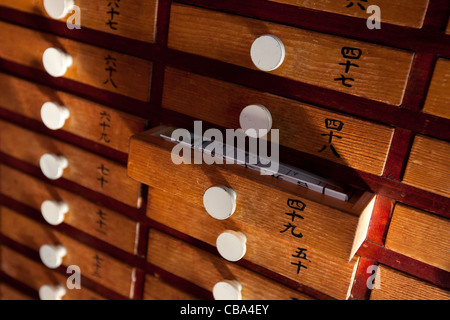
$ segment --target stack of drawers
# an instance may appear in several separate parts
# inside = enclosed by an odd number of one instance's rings
[[[0,0],[0,299],[218,299],[222,297],[277,300],[298,299],[450,299],[450,30],[448,1],[330,1],[250,0],[244,1],[160,0],[124,2],[115,0],[31,1]],[[348,200],[337,199],[332,192],[317,192],[305,183],[294,183],[235,164],[174,164],[173,143],[160,136],[170,128],[194,129],[194,121],[202,121],[203,129],[239,130],[244,107],[258,105],[279,135],[280,161],[294,170],[302,169],[338,183],[348,196]],[[267,72],[251,57],[252,44],[263,35],[281,42],[283,60]],[[225,217],[214,217],[214,212],[226,210],[227,203],[208,203],[207,191],[225,194],[232,207]],[[369,5],[381,8],[381,29],[368,29]],[[81,289],[72,286],[81,278]]]

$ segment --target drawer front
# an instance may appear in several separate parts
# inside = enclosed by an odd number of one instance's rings
[[[371,5],[377,5],[380,9],[382,18],[382,23],[384,22],[397,25],[417,28],[421,28],[423,23],[429,0],[418,0],[414,1],[402,0],[393,1],[389,0],[382,0],[368,1],[364,0],[346,1],[335,1],[321,0],[317,1],[299,0],[268,0],[270,1],[282,3],[323,11],[335,13],[343,15],[366,19],[372,15],[372,11],[367,12],[368,7]]]
[[[412,186],[442,195],[443,196],[450,197],[450,143],[425,136],[417,135],[414,140],[403,178],[403,182]]]
[[[29,296],[4,283],[0,283],[0,300],[5,300],[16,301],[20,300],[21,301],[29,300],[33,299]]]
[[[156,230],[150,230],[149,237],[149,244],[147,258],[149,262],[187,280],[192,282],[205,289],[211,291],[216,283],[225,280],[238,280],[242,286],[242,298],[245,300],[285,300],[293,298],[301,300],[308,300],[312,298],[299,292],[284,286],[249,270],[231,263],[227,262],[216,256]],[[185,268],[179,266],[190,266]]]
[[[434,72],[432,78],[427,96],[423,110],[424,112],[449,119],[450,119],[450,107],[449,109],[450,101],[450,60],[442,58],[437,60]]]
[[[7,88],[0,97],[0,107],[33,119],[39,121],[43,121],[48,117],[55,115],[60,117],[60,113],[51,112],[46,112],[43,119],[41,112],[45,103],[53,103],[65,109],[69,112],[69,116],[62,124],[61,130],[71,133],[122,152],[127,153],[129,146],[129,138],[134,134],[141,132],[145,129],[146,120],[100,105],[64,92],[55,90],[49,87],[40,85],[17,78],[6,74],[0,73],[0,87]]]
[[[104,194],[124,203],[136,207],[138,203],[140,185],[127,177],[127,168],[117,163],[76,147],[37,133],[29,131],[7,122],[0,121],[0,135],[2,139],[0,146],[0,151],[38,167],[40,166],[40,159],[42,155],[50,153],[60,156],[64,156],[68,162],[68,166],[63,170],[62,177],[67,179],[100,193]]]
[[[46,285],[56,286],[57,285],[61,285],[66,289],[66,293],[62,298],[62,300],[104,300],[105,298],[83,286],[81,282],[81,289],[68,289],[66,283],[71,274],[63,275],[57,272],[47,268],[41,264],[28,258],[23,255],[4,246],[0,250],[1,254],[1,269],[8,275],[20,281],[34,289],[39,290],[41,286]]]
[[[249,68],[255,69],[250,56],[250,51],[253,41],[258,37],[265,34],[270,34],[276,36],[283,42],[285,49],[285,58],[281,66],[271,73],[291,79],[322,87],[395,105],[401,104],[412,60],[412,53],[367,43],[271,23],[193,7],[184,5],[172,4],[168,46],[171,48],[227,62]]]
[[[196,297],[173,286],[163,281],[159,278],[155,276],[147,275],[145,278],[144,291],[143,300],[197,300]]]
[[[130,253],[134,253],[137,227],[137,223],[126,217],[110,209],[98,205],[63,189],[56,187],[9,167],[0,165],[0,172],[2,178],[0,182],[0,189],[3,194],[40,211],[42,203],[49,200],[51,201],[64,202],[68,207],[68,211],[64,216],[64,223],[65,223],[107,242]]]
[[[272,128],[279,129],[279,142],[285,146],[339,163],[360,170],[382,176],[394,129],[388,127],[331,112],[292,100],[229,83],[171,68],[166,68],[163,101],[163,108],[186,114],[196,119],[204,120],[226,128],[239,129],[240,112],[248,105],[261,104],[269,110],[272,118]],[[337,121],[343,125],[338,130],[330,126],[331,121]]]
[[[450,272],[450,220],[440,217],[409,207],[397,203],[390,224],[385,246],[387,248],[415,259],[437,267]]]
[[[114,0],[97,2],[90,0],[75,0],[75,5],[80,8],[79,24],[81,29],[87,28],[109,33],[147,42],[154,42],[156,27],[157,0],[143,1],[134,1],[121,4],[120,0]],[[0,5],[29,13],[37,14],[49,17],[43,5],[43,0],[0,0]],[[59,21],[66,22],[70,25],[78,24],[76,18],[76,11],[72,11]]]
[[[244,216],[235,212],[236,217],[223,220],[215,220],[207,214],[203,207],[199,207],[163,192],[152,189],[149,195],[149,206],[147,211],[150,218],[188,235],[201,240],[216,247],[216,240],[223,231],[230,230],[242,232],[246,238],[246,252],[243,258],[254,263],[300,283],[314,288],[339,299],[345,299],[351,286],[354,269],[358,260],[356,256],[349,262],[334,257],[332,250],[342,250],[337,244],[329,241],[328,236],[333,237],[333,231],[318,231],[314,232],[305,226],[309,217],[305,211],[304,220],[292,222],[286,214],[290,213],[287,206],[285,211],[281,211],[276,208],[270,208],[271,218],[261,210],[254,210],[251,215]],[[345,221],[328,220],[324,217],[324,221],[340,226],[344,229]],[[327,243],[328,255],[323,252],[318,242]],[[323,285],[333,280],[333,286]],[[339,233],[338,227],[334,229],[334,233]],[[280,218],[287,217],[282,222]],[[257,215],[259,220],[253,219]],[[291,224],[293,227],[286,230]],[[334,270],[339,270],[338,274]]]
[[[67,39],[6,23],[0,21],[0,44],[2,48],[0,52],[0,57],[26,66],[44,70],[43,61],[43,53],[48,48],[54,47],[63,51],[72,57],[72,64],[67,70],[63,77],[102,89],[147,102],[149,96],[151,67],[151,63],[145,60]]]
[[[450,292],[442,289],[416,278],[382,265],[379,265],[377,272],[380,272],[380,289],[376,289],[372,290],[370,298],[372,300],[450,300]]]
[[[114,291],[126,297],[130,296],[130,291],[133,279],[133,269],[129,266],[119,261],[105,253],[85,245],[51,228],[3,207],[1,208],[1,233],[6,236],[19,243],[37,251],[41,246],[46,244],[53,245],[62,245],[66,248],[67,252],[62,261],[62,265],[66,266],[73,265],[79,266],[83,275]]]

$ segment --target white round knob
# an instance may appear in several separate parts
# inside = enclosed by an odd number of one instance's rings
[[[64,219],[64,215],[69,211],[69,209],[68,205],[64,202],[60,202],[52,200],[45,200],[41,205],[41,212],[44,218],[49,224],[54,225],[58,225],[62,223]]]
[[[239,119],[242,130],[249,136],[253,138],[264,137],[270,130],[272,126],[272,117],[270,112],[267,108],[262,105],[258,104],[254,104],[246,107],[241,111]]]
[[[47,13],[51,18],[56,19],[60,19],[66,16],[72,9],[74,5],[74,0],[44,0],[43,3],[45,9]]]
[[[65,122],[69,117],[70,113],[67,107],[59,105],[53,102],[45,102],[41,108],[41,118],[46,127],[52,130],[60,129],[64,126]]]
[[[67,253],[67,251],[65,247],[61,245],[43,245],[42,247],[41,245],[39,252],[41,260],[46,267],[53,269],[58,268],[62,263],[63,256],[64,257]]]
[[[60,77],[64,75],[69,67],[71,66],[73,61],[71,56],[60,49],[56,48],[49,48],[44,51],[42,59],[44,67],[48,74],[54,77]]]
[[[246,236],[242,232],[227,230],[219,235],[216,241],[216,246],[219,253],[226,260],[234,262],[239,260],[245,255],[246,251]]]
[[[58,156],[53,154],[43,154],[40,159],[40,167],[42,172],[48,179],[55,180],[60,178],[63,174],[63,170],[68,167],[68,162],[66,158],[62,156]]]
[[[250,53],[252,61],[257,68],[263,71],[270,71],[274,70],[279,67],[282,63],[284,59],[285,55],[285,48],[282,42],[278,37],[271,35],[262,35],[255,40],[252,45]]]
[[[208,188],[205,192],[203,196],[203,201],[204,207],[209,215],[216,219],[221,220],[227,219],[229,217],[233,214],[236,208],[236,192],[231,188],[230,188],[221,185]]]
[[[242,291],[242,285],[236,280],[225,280],[223,281],[217,282],[213,288],[213,296],[215,300],[242,300],[241,289]]]
[[[57,286],[49,285],[42,285],[39,290],[39,294],[40,300],[61,300],[62,298],[66,293],[66,289],[61,285],[55,285]]]

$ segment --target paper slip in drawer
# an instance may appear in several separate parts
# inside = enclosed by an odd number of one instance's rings
[[[162,105],[164,109],[174,111],[227,128],[236,129],[241,128],[246,129],[246,122],[261,125],[257,129],[279,129],[279,142],[284,146],[323,158],[360,170],[378,175],[382,175],[393,133],[393,128],[332,112],[296,101],[234,84],[167,67],[165,74],[164,88]],[[261,138],[267,139],[268,135]]]
[[[139,183],[127,177],[127,172],[126,167],[118,163],[77,147],[43,135],[25,129],[7,122],[0,121],[0,136],[1,138],[0,151],[16,158],[24,161],[41,168],[42,173],[50,180],[55,180],[61,178],[65,178],[85,187],[113,198],[124,203],[134,207],[138,206],[139,200],[139,192],[140,188]]]
[[[242,300],[286,300],[294,298],[301,300],[310,300],[310,297],[302,293],[287,287],[250,270],[225,261],[214,255],[156,230],[150,230],[149,237],[149,244],[147,258],[149,262],[162,268],[172,273],[196,284],[201,287],[212,292],[215,285],[220,282],[230,280],[238,281],[242,287],[241,290]]]
[[[423,112],[450,119],[450,60],[448,59],[441,58],[437,60],[425,103],[424,105]]]
[[[52,269],[62,266],[76,265],[80,268],[82,275],[126,297],[130,296],[130,290],[133,280],[133,268],[130,266],[119,261],[107,254],[83,244],[72,238],[33,220],[10,210],[4,207],[0,207],[1,233],[7,237],[21,244],[39,252],[42,262],[42,266]]]
[[[33,208],[41,212],[44,218],[49,224],[57,225],[63,222],[119,248],[134,254],[137,227],[137,223],[126,217],[110,209],[100,206],[66,190],[51,185],[31,176],[6,166],[0,165],[0,172],[1,176],[0,185],[0,189],[1,193]]]
[[[394,251],[450,272],[450,220],[410,207],[400,204],[396,204],[393,215],[390,223],[385,246]]]
[[[446,197],[450,197],[450,143],[448,142],[420,135],[417,135],[414,140],[403,178],[403,182],[409,185],[435,193]]]
[[[389,0],[378,0],[374,1],[360,0],[343,0],[335,1],[321,0],[317,1],[299,0],[269,0],[272,1],[317,10],[335,13],[364,19],[368,19],[373,13],[373,9],[369,9],[371,5],[375,5],[379,7],[381,15],[381,25],[387,23],[417,28],[421,28],[425,15],[428,6],[429,0],[418,0],[414,1],[402,0],[393,1]],[[365,27],[365,22],[362,26]]]
[[[54,130],[62,130],[125,153],[128,152],[129,138],[134,134],[141,132],[145,129],[146,121],[141,118],[100,105],[70,94],[20,79],[0,72],[0,87],[5,89],[0,97],[0,107],[44,123],[47,128]]]
[[[14,278],[26,284],[32,288],[41,292],[40,297],[41,299],[45,298],[50,299],[50,295],[54,292],[54,299],[58,298],[62,300],[104,300],[105,298],[98,294],[87,288],[81,283],[79,289],[74,288],[70,289],[67,286],[67,281],[71,284],[75,285],[75,281],[67,280],[73,273],[73,271],[67,274],[66,276],[53,270],[47,268],[40,263],[30,259],[19,253],[4,246],[0,248],[1,258],[1,270],[9,276]],[[64,288],[61,293],[57,292],[60,287]]]
[[[143,101],[148,101],[150,86],[151,62],[145,60],[75,41],[0,21],[0,45],[2,49],[0,53],[1,58],[20,64],[45,71],[55,77],[63,77],[83,83],[97,88],[120,94]]]
[[[133,1],[125,3],[118,0],[99,1],[85,0],[66,1],[61,5],[55,1],[39,0],[0,0],[0,5],[29,13],[36,14],[66,22],[67,28],[72,29],[82,29],[87,28],[142,41],[149,42],[154,42],[156,27],[156,17],[158,2],[157,0],[143,1]],[[69,4],[73,1],[73,5]]]
[[[243,17],[174,3],[171,8],[171,19],[169,29],[168,46],[174,49],[253,69],[260,69],[283,77],[317,86],[396,105],[401,103],[414,54],[406,51],[354,40]]]
[[[370,296],[370,300],[450,300],[450,292],[440,288],[414,277],[382,265],[379,265],[377,272],[380,272],[380,289],[373,289]]]

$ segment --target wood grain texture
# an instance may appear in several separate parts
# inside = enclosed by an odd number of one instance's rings
[[[179,70],[166,67],[162,106],[166,109],[176,111],[194,118],[207,121],[225,128],[240,129],[239,118],[241,110],[251,104],[262,104],[270,111],[272,118],[272,129],[279,129],[279,140],[282,145],[345,165],[360,170],[378,175],[382,174],[393,134],[393,128],[332,112],[299,102],[241,86]],[[336,156],[329,147],[329,136],[331,130],[326,128],[326,119],[341,120],[344,124],[341,131],[334,131],[341,139],[334,138],[332,143],[340,157]],[[327,146],[323,152],[318,151]]]
[[[3,93],[0,97],[0,107],[38,121],[42,121],[40,111],[43,104],[47,102],[53,102],[65,107],[70,111],[70,116],[65,123],[61,130],[75,134],[79,136],[122,152],[127,153],[129,146],[129,138],[134,134],[141,132],[145,129],[146,120],[135,116],[106,107],[67,93],[21,79],[4,73],[0,73],[0,83]]]
[[[347,261],[351,260],[364,236],[373,205],[373,194],[367,193],[357,196],[346,202],[337,200],[321,194],[275,178],[271,176],[265,176],[257,172],[237,165],[223,164],[185,164],[175,165],[171,158],[171,150],[175,144],[165,141],[158,137],[153,137],[146,132],[131,138],[128,168],[129,177],[155,188],[167,192],[169,196],[168,202],[178,198],[184,199],[194,207],[203,208],[203,195],[207,188],[216,185],[224,185],[234,189],[237,194],[237,207],[233,216],[257,227],[257,230],[276,233],[277,238],[288,238],[289,234],[279,234],[287,222],[296,219],[285,214],[294,210],[295,206],[288,207],[289,199],[303,202],[306,206],[303,212],[295,208],[295,211],[306,218],[298,223],[303,233],[311,235],[302,239],[303,244],[312,246],[316,250]]]
[[[446,197],[450,197],[450,143],[421,135],[417,135],[414,140],[403,178],[403,182],[412,186],[432,192]]]
[[[23,255],[7,247],[3,246],[1,249],[2,261],[1,266],[1,270],[10,276],[28,285],[32,288],[38,291],[41,286],[46,285],[61,285],[66,287],[67,277],[69,277],[47,268],[42,264],[30,259]],[[105,300],[105,298],[99,294],[89,289],[82,283],[81,288],[72,290],[66,290],[66,294],[62,298],[62,300]]]
[[[243,300],[286,300],[294,298],[301,300],[311,300],[311,297],[293,289],[284,286],[274,281],[256,273],[232,263],[228,262],[223,259],[156,230],[150,230],[149,237],[149,244],[147,258],[149,262],[185,279],[195,283],[207,290],[212,291],[212,289],[217,282],[225,280],[237,280],[241,283]],[[181,267],[190,265],[189,268]]]
[[[442,58],[437,60],[433,75],[423,110],[423,112],[450,119],[450,60]]]
[[[0,283],[0,300],[21,301],[29,300],[33,300],[33,298],[22,292],[4,283]]]
[[[372,290],[370,297],[371,300],[450,300],[450,292],[439,288],[419,279],[395,270],[383,265],[380,265],[377,272],[380,272],[380,278],[381,288]]]
[[[135,252],[136,231],[137,226],[135,222],[128,218],[110,209],[100,206],[64,189],[59,188],[16,170],[6,166],[0,165],[1,176],[0,185],[0,192],[4,195],[8,196],[39,211],[43,202],[47,200],[59,201],[63,201],[69,206],[69,212],[64,215],[64,223],[72,226],[119,248],[131,253]]]
[[[324,0],[268,0],[271,1],[281,3],[323,11],[335,13],[365,19],[367,19],[371,14],[367,13],[367,8],[371,5],[377,5],[381,10],[381,23],[389,23],[404,26],[419,28],[422,26],[429,0],[407,1],[409,0],[392,1],[388,0],[362,1],[348,1],[342,0],[338,1]]]
[[[171,48],[219,60],[248,68],[255,69],[250,57],[250,49],[253,42],[257,37],[267,33],[279,37],[285,46],[286,56],[282,65],[271,73],[302,82],[395,105],[400,105],[404,92],[412,61],[412,53],[363,42],[333,36],[276,24],[178,4],[173,4],[171,10],[171,18],[169,31],[168,46]],[[343,46],[361,49],[361,55],[358,60],[346,60],[341,53]],[[344,86],[342,81],[336,79],[342,75],[349,76],[355,80],[349,86]],[[359,67],[353,67],[345,74],[346,67],[338,63],[355,62]]]
[[[50,47],[56,47],[71,55],[73,62],[63,77],[102,89],[147,102],[149,98],[151,67],[151,62],[137,58],[68,39],[7,23],[0,21],[0,45],[2,49],[0,53],[1,58],[30,67],[45,71],[42,61],[42,56],[45,50]]]
[[[46,153],[52,153],[58,155],[63,155],[68,160],[69,166],[64,170],[62,178],[70,180],[92,190],[111,197],[117,200],[134,207],[137,207],[139,202],[139,183],[128,178],[126,167],[115,162],[84,150],[77,147],[25,129],[4,121],[0,121],[0,151],[38,167],[41,156]]]
[[[399,204],[398,203],[395,207],[387,235],[385,247],[389,249],[450,272],[450,220],[430,214],[429,213]]]
[[[109,255],[96,249],[89,247],[66,235],[54,229],[44,225],[4,207],[0,207],[0,230],[3,235],[31,249],[38,251],[43,244],[62,245],[67,249],[67,254],[63,259],[62,266],[76,265],[80,267],[83,276],[88,278],[126,297],[130,297],[130,291],[133,280],[132,277],[132,267],[122,262],[117,260]]]
[[[80,18],[81,29],[88,28],[120,36],[152,43],[154,41],[156,29],[156,16],[158,4],[158,0],[142,1],[135,1],[124,3],[117,1],[111,2],[114,9],[114,13],[108,1],[74,0],[76,5],[80,7],[81,13],[81,20]],[[0,0],[0,5],[29,13],[41,15],[50,18],[45,11],[42,0]],[[73,11],[59,21],[74,23]]]
[[[146,275],[145,279],[143,300],[197,300],[197,298],[189,293],[184,291],[165,282],[159,278],[155,276],[150,275]]]

